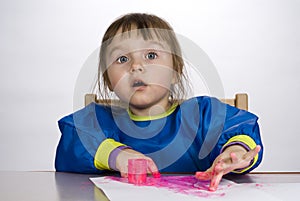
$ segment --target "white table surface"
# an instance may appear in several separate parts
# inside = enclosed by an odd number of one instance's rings
[[[91,177],[98,177],[102,175],[79,174],[56,172],[34,172],[4,171],[0,171],[0,200],[3,201],[78,201],[103,201],[108,200],[101,190],[96,187],[89,179]],[[237,183],[296,183],[299,187],[300,179],[300,174],[255,174],[251,174],[227,177],[229,179]],[[300,188],[299,190],[299,194],[294,196],[300,195]]]

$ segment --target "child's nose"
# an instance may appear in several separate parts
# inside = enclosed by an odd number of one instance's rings
[[[132,61],[130,71],[132,73],[136,73],[140,72],[138,73],[144,72],[143,61],[142,63],[141,59],[132,59]]]

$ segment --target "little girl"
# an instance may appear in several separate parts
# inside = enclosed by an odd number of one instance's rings
[[[99,96],[105,101],[103,105],[93,103],[78,111],[61,119],[58,124],[62,134],[57,150],[55,165],[57,171],[63,171],[85,173],[104,173],[108,171],[119,171],[122,177],[127,177],[127,171],[128,159],[137,158],[148,159],[148,172],[156,176],[161,172],[194,173],[198,179],[211,180],[210,190],[216,190],[222,176],[228,173],[240,174],[249,172],[258,166],[262,159],[262,146],[257,118],[254,114],[227,105],[214,98],[204,96],[185,99],[185,86],[184,63],[179,45],[173,30],[167,22],[156,16],[147,14],[133,13],[121,17],[111,24],[104,35],[101,46],[98,79]],[[122,104],[110,104],[104,100],[111,99],[115,95]]]

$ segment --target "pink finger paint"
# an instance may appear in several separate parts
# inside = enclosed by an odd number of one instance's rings
[[[162,176],[158,178],[152,177],[148,177],[146,178],[146,182],[138,186],[150,186],[160,188],[165,188],[176,193],[178,193],[200,197],[210,198],[217,197],[222,197],[226,194],[223,192],[213,192],[209,191],[209,189],[210,181],[201,181],[194,177],[195,176]],[[115,177],[111,176],[107,176],[104,178],[109,179],[115,181],[126,183],[130,183],[128,177],[128,181],[126,178]],[[220,191],[223,188],[219,188]]]
[[[211,176],[209,173],[205,172],[202,172],[198,171],[200,172],[196,172],[195,176],[197,179],[204,180],[208,180],[212,177]]]
[[[145,184],[147,179],[147,160],[145,159],[129,159],[128,162],[128,182],[133,184],[138,185]]]
[[[160,178],[161,176],[162,175],[158,172],[153,172],[153,174],[152,174],[154,178]]]

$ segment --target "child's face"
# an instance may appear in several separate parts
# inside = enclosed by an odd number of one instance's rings
[[[106,52],[107,64],[108,68],[107,71],[110,82],[110,87],[122,101],[129,103],[131,109],[145,109],[150,108],[155,105],[160,106],[166,109],[168,104],[170,87],[175,80],[175,72],[173,69],[172,55],[169,46],[164,42],[158,39],[144,40],[141,34],[139,34],[135,31],[131,31],[130,35],[114,37]]]

